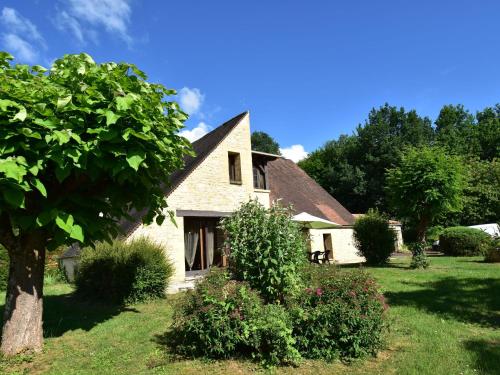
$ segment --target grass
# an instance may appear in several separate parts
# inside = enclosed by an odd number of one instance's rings
[[[377,357],[358,361],[348,365],[337,362],[328,364],[318,361],[305,361],[299,368],[278,368],[273,372],[287,374],[433,374],[500,374],[500,264],[483,264],[479,258],[461,258],[431,257],[431,268],[427,270],[408,270],[409,258],[396,258],[386,267],[368,268],[381,285],[390,305],[386,348]],[[176,296],[164,300],[122,308],[84,303],[76,300],[71,295],[71,287],[64,284],[50,284],[46,288],[44,323],[46,339],[44,352],[37,356],[21,356],[0,362],[0,372],[11,374],[202,374],[233,374],[264,371],[251,362],[235,361],[208,362],[200,360],[169,362],[156,339],[167,330],[172,316],[172,303]]]

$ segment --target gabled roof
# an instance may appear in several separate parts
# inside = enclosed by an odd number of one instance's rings
[[[284,158],[277,158],[267,163],[270,190],[271,189],[270,197],[272,201],[280,199],[284,205],[292,205],[296,213],[305,212],[318,217],[344,225],[352,225],[355,219],[351,213],[345,208],[325,190],[292,161]]]
[[[170,177],[170,185],[164,189],[167,198],[206,158],[226,137],[241,121],[244,117],[248,115],[248,111],[245,111],[222,124],[196,141],[191,144],[196,156],[186,156],[184,159],[184,168],[173,173]],[[141,223],[141,218],[145,215],[146,210],[139,212],[134,211],[130,215],[136,220],[132,221],[122,221],[120,226],[126,237],[134,231]]]
[[[205,135],[203,137],[192,143],[193,149],[195,153],[195,157],[187,156],[184,160],[184,168],[172,174],[170,179],[171,183],[170,187],[166,190],[166,196],[168,196],[198,165],[202,163],[205,159],[226,137],[241,121],[244,117],[248,115],[248,111],[246,111],[229,120]]]

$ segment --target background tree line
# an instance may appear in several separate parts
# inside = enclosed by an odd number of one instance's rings
[[[414,110],[409,111],[386,104],[380,108],[371,110],[365,123],[358,126],[352,135],[341,135],[338,139],[329,141],[298,164],[322,186],[352,212],[362,213],[373,207],[397,217],[389,204],[386,188],[386,169],[397,167],[400,162],[402,152],[409,147],[438,147],[451,156],[458,157],[464,166],[464,177],[466,182],[460,211],[440,216],[434,219],[433,225],[468,225],[498,221],[500,216],[500,165],[497,159],[500,154],[500,104],[486,108],[473,115],[462,105],[444,105],[434,123],[427,117],[422,117]]]

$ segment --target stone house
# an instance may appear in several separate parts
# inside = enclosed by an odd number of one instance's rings
[[[174,213],[175,224],[167,219],[161,224],[144,225],[140,221],[123,223],[123,228],[127,239],[145,236],[162,243],[175,269],[173,287],[202,273],[212,266],[226,266],[226,261],[223,249],[223,235],[217,226],[219,220],[230,215],[244,202],[254,198],[267,207],[278,198],[284,205],[292,205],[297,213],[304,212],[333,222],[339,225],[332,229],[310,229],[310,250],[330,250],[330,256],[333,261],[345,263],[363,261],[356,253],[352,237],[352,225],[356,218],[293,162],[282,157],[251,150],[250,116],[247,111],[231,119],[192,144],[197,156],[185,158],[185,168],[171,175],[171,185],[165,193],[170,210]],[[68,272],[72,272],[79,250],[72,247],[61,259]]]

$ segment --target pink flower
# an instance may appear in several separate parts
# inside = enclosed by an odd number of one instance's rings
[[[350,291],[349,294],[351,297],[356,297],[356,292],[354,291]]]
[[[317,296],[321,296],[323,293],[322,289],[321,288],[317,288],[316,290],[316,294]]]

